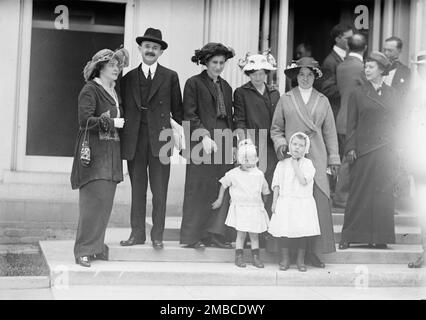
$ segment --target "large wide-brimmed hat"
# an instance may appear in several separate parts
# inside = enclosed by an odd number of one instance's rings
[[[302,58],[294,62],[286,68],[284,72],[286,76],[287,76],[292,79],[296,78],[301,68],[306,67],[310,69],[314,72],[315,76],[316,79],[321,77],[323,76],[323,72],[319,66],[319,64],[314,58],[310,57],[302,57]]]
[[[269,51],[265,51],[264,53],[260,54],[256,54],[250,55],[250,53],[247,53],[245,58],[238,61],[238,65],[242,70],[244,72],[248,71],[269,70],[269,71],[276,70],[276,63],[275,59]]]
[[[206,65],[207,61],[212,57],[214,56],[221,55],[225,57],[225,61],[235,56],[235,50],[230,47],[226,46],[221,43],[214,43],[212,42],[205,45],[200,49],[196,50],[195,51],[194,55],[191,59],[191,61],[197,64],[199,64]]]
[[[421,50],[423,51],[419,51],[416,55],[416,60],[411,61],[415,64],[426,64],[426,50]]]
[[[88,81],[90,78],[97,64],[104,61],[108,61],[115,60],[118,62],[118,66],[120,70],[129,65],[129,55],[128,51],[124,48],[121,47],[115,51],[108,49],[103,49],[99,51],[94,55],[90,61],[88,61],[83,71],[84,80]]]
[[[378,51],[372,51],[365,60],[366,62],[371,61],[375,61],[383,71],[382,75],[388,75],[389,71],[390,66],[391,68],[391,63],[389,59],[382,53]]]
[[[160,30],[152,28],[148,28],[145,32],[143,36],[140,36],[136,38],[136,42],[140,45],[141,45],[142,41],[149,41],[157,43],[161,45],[161,49],[163,50],[167,49],[168,45],[165,41],[162,40],[162,34]]]

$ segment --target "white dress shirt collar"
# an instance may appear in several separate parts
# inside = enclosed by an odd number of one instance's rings
[[[343,49],[342,49],[336,45],[335,46],[334,44],[333,49],[338,55],[342,60],[344,60],[346,56],[346,51]]]
[[[155,78],[154,77],[158,64],[157,60],[156,62],[151,65],[150,66],[142,62],[141,66],[142,68],[142,70],[146,78],[148,78],[149,70],[151,70],[151,78]]]
[[[359,59],[359,60],[363,62],[363,56],[361,54],[353,52],[351,52],[347,55],[350,56],[355,57]]]

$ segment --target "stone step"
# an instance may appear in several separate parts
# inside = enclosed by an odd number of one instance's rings
[[[413,225],[414,226],[408,225],[406,220],[401,224],[401,220],[407,219],[407,217],[399,216],[395,216],[396,224],[395,230],[396,234],[396,244],[421,244],[421,231],[419,226]],[[165,241],[178,241],[180,237],[180,229],[182,217],[176,217],[167,217],[165,224],[165,231],[163,236]],[[334,217],[341,214],[333,214],[334,230],[335,234],[335,240],[337,244],[341,240],[341,236],[342,224],[338,224],[342,219]],[[148,234],[152,227],[152,221],[147,219],[147,230]]]
[[[164,241],[164,250],[154,250],[149,242],[142,245],[138,245],[130,247],[123,247],[116,243],[107,242],[109,249],[109,259],[112,261],[133,261],[156,262],[233,262],[235,257],[235,251],[230,249],[208,248],[196,250],[180,246],[178,242],[172,241]],[[333,264],[405,264],[421,255],[423,251],[421,245],[389,245],[389,249],[369,249],[364,246],[351,247],[345,250],[338,250],[334,253],[321,256],[324,263]],[[264,261],[273,263],[277,263],[279,258],[277,254],[267,252],[261,248],[261,256]],[[250,249],[245,250],[246,259],[251,259]]]
[[[418,226],[419,224],[419,220],[418,215],[414,214],[413,212],[397,211],[394,217],[396,227],[397,226]],[[337,210],[336,208],[332,216],[334,225],[343,225],[344,219],[344,213],[342,212],[336,212]]]
[[[200,285],[240,285],[301,286],[338,286],[375,287],[425,286],[426,278],[426,269],[408,269],[405,264],[328,264],[325,269],[319,269],[308,266],[308,271],[304,273],[299,272],[294,265],[287,271],[279,271],[276,263],[265,262],[265,269],[258,269],[251,265],[244,268],[239,268],[234,265],[232,260],[227,263],[221,262],[213,262],[209,263],[176,261],[172,262],[158,261],[92,261],[92,268],[85,268],[75,264],[73,254],[73,241],[42,241],[40,246],[49,267],[52,286],[60,288],[76,285]],[[223,250],[233,253],[232,250]],[[172,249],[168,248],[163,253]]]

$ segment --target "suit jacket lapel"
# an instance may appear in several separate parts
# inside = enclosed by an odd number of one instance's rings
[[[163,74],[163,68],[162,66],[158,64],[157,69],[155,73],[154,77],[152,81],[150,92],[147,101],[149,102],[152,98],[163,82],[164,75]]]
[[[129,87],[130,85],[133,96],[135,100],[136,106],[138,108],[140,108],[142,104],[141,99],[140,84],[139,82],[138,71],[139,73],[138,68],[142,68],[140,64],[137,68],[131,71],[131,75],[130,73],[129,76],[128,82],[130,82]]]
[[[333,48],[332,52],[332,56],[333,55],[335,59],[338,64],[342,62],[343,60],[334,50]]]

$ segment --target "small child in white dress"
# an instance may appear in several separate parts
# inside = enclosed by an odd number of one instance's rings
[[[280,237],[282,259],[279,265],[280,270],[286,270],[290,267],[289,249],[292,243],[298,248],[297,260],[297,266],[299,270],[303,272],[307,270],[304,263],[304,259],[307,242],[307,237],[320,235],[320,229],[316,204],[313,195],[313,189],[315,169],[311,160],[306,158],[305,155],[309,151],[310,143],[309,137],[300,131],[291,136],[289,143],[289,153],[291,157],[283,160],[278,163],[275,170],[271,187],[274,193],[272,208],[273,215],[272,215],[268,232],[275,237]]]
[[[220,180],[221,186],[217,200],[212,205],[213,210],[219,208],[222,204],[225,190],[229,187],[230,199],[230,204],[228,213],[225,224],[237,230],[235,264],[239,267],[245,267],[243,251],[243,247],[247,232],[249,233],[253,258],[253,265],[259,268],[263,268],[264,266],[259,257],[259,234],[268,230],[269,218],[264,206],[265,197],[270,193],[267,182],[262,171],[256,167],[258,159],[255,147],[250,140],[244,140],[239,143],[238,154],[238,161],[240,166],[230,170]]]

